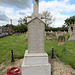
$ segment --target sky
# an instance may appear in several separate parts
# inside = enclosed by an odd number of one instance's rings
[[[12,23],[15,25],[19,24],[18,23],[18,20],[21,18],[23,18],[27,16],[27,15],[31,15],[33,11],[33,0],[0,0],[0,26],[8,24],[10,24],[10,19],[12,19]],[[74,16],[75,14],[75,0],[39,0],[39,13],[43,12],[45,10],[49,10],[47,11],[51,12],[51,14],[55,19],[55,20],[51,26],[56,27],[62,27],[63,23],[64,25],[64,20],[70,17],[70,16]]]

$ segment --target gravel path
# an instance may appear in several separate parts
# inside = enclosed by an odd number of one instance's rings
[[[64,67],[65,66],[60,63],[55,60],[57,59],[53,59],[49,58],[49,62],[51,63],[52,73],[52,75],[73,75],[74,74],[75,75],[75,71],[70,71],[68,68]],[[71,69],[73,70],[70,66],[66,65],[67,66]]]
[[[49,61],[51,65],[52,71],[52,75],[73,75],[73,73],[75,73],[75,72],[74,72],[71,71],[66,68],[60,63],[58,62],[54,59],[49,58]],[[16,67],[20,68],[21,70],[21,66],[23,59],[16,59],[14,63],[9,63],[6,69],[4,69],[3,73],[0,75],[6,75],[6,73],[7,69],[15,66]],[[0,69],[5,65],[1,64],[0,64]],[[69,65],[68,67],[72,69]]]
[[[13,63],[9,62],[8,66],[4,69],[1,75],[8,75],[6,73],[7,69],[14,67],[19,67],[17,68],[21,69],[21,66],[23,59],[15,59],[15,62]],[[0,68],[1,68],[5,67],[2,65],[4,64],[3,62],[0,66]]]

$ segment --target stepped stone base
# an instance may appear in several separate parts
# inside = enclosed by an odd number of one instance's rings
[[[51,66],[49,62],[48,61],[48,55],[45,53],[28,53],[28,51],[26,51],[25,54],[24,59],[22,65],[22,72],[21,70],[22,75],[51,75]]]

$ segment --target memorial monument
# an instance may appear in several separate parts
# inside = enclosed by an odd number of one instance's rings
[[[70,36],[68,40],[71,41],[75,40],[75,24],[71,24],[73,25],[70,25],[68,31],[70,34]]]
[[[33,11],[32,16],[28,16],[27,21],[28,19],[28,50],[25,51],[24,59],[22,65],[22,75],[51,75],[51,66],[49,62],[48,61],[48,56],[46,52],[44,50],[44,40],[45,28],[45,24],[44,19],[41,19],[42,16],[40,15],[38,9],[39,11],[39,0],[33,0]]]

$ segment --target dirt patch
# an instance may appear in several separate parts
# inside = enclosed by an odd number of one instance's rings
[[[51,63],[52,75],[71,75],[75,73],[75,72],[70,70],[60,63],[55,60],[57,59],[53,59],[49,58],[49,62]],[[71,69],[73,70],[69,65],[65,65],[67,66]]]

